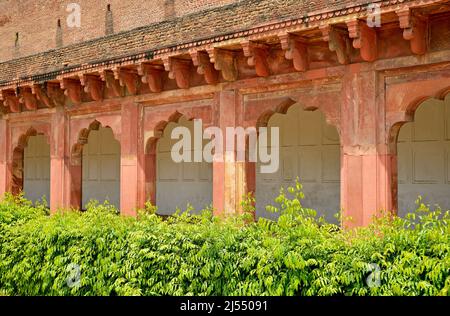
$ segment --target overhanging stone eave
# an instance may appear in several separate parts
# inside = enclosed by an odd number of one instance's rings
[[[360,4],[330,11],[321,11],[308,13],[299,18],[275,22],[269,22],[265,24],[232,32],[225,32],[216,36],[201,38],[181,44],[175,45],[164,46],[150,50],[145,50],[140,52],[97,60],[91,60],[75,65],[70,65],[67,67],[60,67],[48,72],[43,72],[7,80],[0,81],[0,87],[4,88],[12,88],[16,86],[25,85],[50,80],[56,80],[58,75],[82,72],[90,70],[95,71],[100,70],[105,67],[112,67],[135,62],[136,63],[157,59],[159,55],[175,55],[188,52],[191,49],[203,50],[212,45],[219,43],[225,45],[228,43],[238,42],[243,39],[254,40],[274,35],[283,30],[287,32],[299,32],[314,29],[323,24],[332,24],[341,23],[347,20],[359,19],[367,15],[363,8],[369,4]],[[139,32],[150,26],[146,26],[118,33],[76,44],[70,45],[60,49],[56,49],[0,63],[2,65],[22,62],[26,64],[27,61],[38,56],[46,56],[52,53],[59,52],[69,48],[84,47],[89,44],[108,39],[113,39],[117,36]],[[374,3],[380,3],[381,7],[382,13],[391,12],[398,10],[400,6],[426,6],[435,3],[442,2],[438,0],[403,0],[405,1],[396,0],[385,3],[385,1],[374,1]],[[164,21],[163,23],[169,23],[172,21]]]

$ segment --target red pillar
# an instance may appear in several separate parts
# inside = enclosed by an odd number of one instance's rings
[[[8,122],[4,118],[0,118],[0,197],[2,197],[5,193],[9,191],[9,184],[10,174],[8,161],[9,149],[9,141],[10,143],[9,137]]]
[[[52,213],[55,213],[58,209],[70,206],[65,201],[65,188],[66,188],[64,179],[65,173],[65,167],[66,133],[67,119],[63,107],[58,107],[52,116],[51,123],[50,146],[51,159],[50,166],[50,208]]]
[[[249,176],[254,176],[254,172],[252,172],[254,166],[243,161],[240,162],[235,160],[236,156],[236,149],[229,152],[225,151],[226,133],[226,128],[242,126],[242,98],[235,90],[219,92],[216,97],[216,111],[217,115],[215,122],[222,131],[224,139],[224,156],[221,161],[215,160],[213,163],[213,205],[216,215],[229,215],[241,212],[241,203],[247,192],[254,190],[253,185],[255,179],[248,179]]]
[[[137,210],[144,207],[145,197],[145,177],[144,166],[145,160],[143,139],[142,126],[143,115],[142,106],[133,102],[122,104],[122,113],[121,118],[122,122],[121,147],[121,195],[120,199],[121,207],[121,213],[124,215],[135,216]]]
[[[392,211],[396,209],[396,155],[390,152],[390,147],[387,142],[385,116],[384,89],[379,82],[377,72],[372,70],[362,70],[360,65],[349,65],[343,83],[343,103],[341,109],[341,137],[342,141],[341,196],[345,227],[367,226],[380,211]]]

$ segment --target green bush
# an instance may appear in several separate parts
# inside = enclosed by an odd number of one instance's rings
[[[345,231],[318,218],[313,210],[303,208],[301,204],[301,185],[277,197],[279,208],[270,210],[281,212],[278,222],[261,219],[256,222],[250,221],[248,215],[252,200],[244,205],[246,216],[223,219],[213,217],[210,209],[195,217],[188,212],[164,219],[154,214],[156,210],[149,206],[136,218],[120,217],[111,205],[90,204],[86,213],[67,212],[49,217],[43,206],[33,206],[28,202],[8,196],[0,205],[0,295],[268,295],[448,295],[450,284],[450,232],[448,223],[450,215],[439,210],[431,210],[422,205],[406,219],[381,218],[370,227]]]

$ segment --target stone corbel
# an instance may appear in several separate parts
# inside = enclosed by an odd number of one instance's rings
[[[248,41],[246,41],[241,43],[244,52],[244,56],[248,58],[247,62],[249,66],[255,67],[256,74],[261,77],[268,77],[270,74],[270,70],[268,61],[269,53],[269,48],[267,45],[255,43]]]
[[[163,76],[165,71],[163,67],[158,65],[141,64],[138,69],[138,73],[142,78],[142,82],[148,84],[150,91],[154,93],[160,93],[163,89]]]
[[[413,14],[409,9],[396,12],[399,18],[400,26],[403,30],[403,35],[404,39],[410,41],[410,45],[412,53],[419,55],[423,55],[427,52],[428,34],[428,24],[426,19]]]
[[[81,95],[82,90],[80,80],[65,78],[60,81],[60,88],[64,91],[64,95],[68,97],[75,104],[79,104],[82,102]]]
[[[25,105],[25,108],[28,110],[33,111],[37,110],[38,106],[36,97],[32,92],[31,88],[26,87],[22,87],[21,89],[20,87],[20,93],[19,102]]]
[[[138,86],[138,74],[134,71],[128,69],[122,68],[117,68],[112,71],[114,71],[114,75],[117,80],[119,80],[120,86],[125,87],[126,87],[128,91],[131,95],[135,95],[137,94]]]
[[[197,74],[204,75],[205,81],[209,84],[214,85],[218,83],[219,76],[219,72],[214,68],[214,64],[211,61],[207,53],[205,52],[195,50],[190,52],[190,53],[194,66],[197,67]]]
[[[330,51],[336,52],[339,63],[344,64],[350,64],[350,52],[351,48],[350,44],[350,40],[347,35],[347,34],[330,25],[322,26],[320,28],[323,36],[323,40],[329,43],[329,47]]]
[[[353,39],[353,47],[360,50],[361,58],[365,61],[371,62],[376,60],[378,55],[377,33],[375,29],[368,26],[365,22],[357,20],[347,22],[347,25],[349,33],[349,37]]]
[[[302,40],[302,39],[297,36],[287,33],[285,34],[279,35],[279,37],[283,51],[285,51],[285,59],[293,61],[294,69],[301,72],[305,71],[309,69],[309,59],[308,55],[307,46]]]
[[[112,92],[115,97],[121,97],[122,95],[122,89],[121,87],[118,79],[116,79],[113,72],[108,70],[105,70],[101,72],[100,76],[101,80],[105,82],[107,89],[108,89]]]
[[[31,88],[31,90],[32,94],[36,96],[36,99],[43,103],[46,107],[51,108],[55,106],[54,102],[52,100],[48,95],[46,91],[46,88],[41,85],[37,84],[34,84]]]
[[[175,79],[178,87],[182,89],[188,89],[190,86],[190,80],[191,62],[190,60],[186,60],[169,57],[163,59],[165,70],[169,72],[169,79]]]
[[[100,101],[103,99],[104,85],[103,81],[98,76],[92,75],[80,75],[80,82],[81,84],[84,88],[84,92],[89,93],[91,97],[94,101]]]
[[[210,58],[210,62],[213,63],[216,70],[221,71],[222,76],[225,80],[230,82],[238,80],[238,70],[236,57],[236,53],[232,51],[214,48],[212,48],[207,50]]]
[[[58,83],[49,82],[46,84],[46,88],[47,94],[51,101],[52,101],[50,106],[48,107],[59,106],[64,106],[65,102],[65,92]]]
[[[6,108],[8,110],[12,113],[19,113],[21,110],[21,106],[19,98],[15,92],[8,90],[3,90],[1,94],[1,100],[3,100],[3,104]]]

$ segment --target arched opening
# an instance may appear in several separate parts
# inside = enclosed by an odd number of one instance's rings
[[[27,145],[24,150],[24,174],[23,189],[25,198],[31,201],[36,202],[44,198],[50,203],[50,147],[45,136],[41,135],[37,135],[29,137]]]
[[[79,142],[75,145],[73,153],[73,159],[74,163],[81,163],[81,209],[86,209],[87,204],[92,200],[96,200],[102,203],[106,201],[120,209],[120,169],[121,149],[120,144],[115,138],[112,129],[108,127],[102,127],[100,123],[96,121],[89,126],[89,129],[84,130],[80,133]]]
[[[48,204],[50,200],[50,146],[46,136],[38,134],[35,129],[31,128],[19,138],[17,146],[13,149],[12,176],[12,185],[11,192],[16,195],[23,192],[25,198],[35,203],[43,200],[44,197]]]
[[[339,135],[335,127],[327,124],[325,117],[320,111],[305,111],[300,105],[296,104],[281,112],[273,114],[267,121],[267,128],[278,127],[280,138],[280,162],[278,171],[274,173],[261,173],[261,162],[256,163],[256,217],[276,218],[278,214],[272,214],[266,211],[266,205],[276,205],[274,200],[278,195],[281,187],[286,188],[295,184],[297,177],[303,186],[305,197],[303,201],[303,206],[317,210],[318,214],[325,217],[328,222],[339,223],[334,214],[339,213],[340,207],[340,146]]]
[[[188,204],[192,206],[197,212],[211,206],[213,193],[212,189],[212,164],[205,161],[197,162],[194,161],[194,154],[195,150],[194,143],[194,121],[190,120],[183,116],[179,115],[160,126],[160,137],[149,140],[147,147],[147,164],[152,164],[157,172],[151,171],[152,168],[147,166],[147,177],[149,179],[147,186],[155,185],[157,189],[153,192],[154,198],[160,215],[171,215],[178,209],[185,210]],[[189,132],[191,136],[191,146],[190,150],[180,150],[180,153],[184,153],[187,157],[191,157],[190,161],[186,161],[176,162],[172,157],[172,150],[175,144],[179,142],[181,138],[177,139],[172,139],[172,131],[178,127],[185,127]],[[153,191],[152,188],[147,188],[147,191]],[[208,143],[205,140],[203,144]]]
[[[417,198],[421,196],[424,203],[433,207],[437,205],[446,210],[450,209],[450,95],[443,100],[430,99],[422,103],[415,112],[414,121],[404,124],[400,130],[397,143],[398,161],[398,215],[402,216],[413,211],[417,208],[416,203]]]

